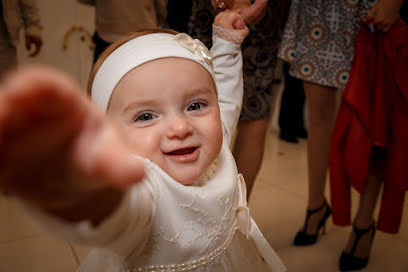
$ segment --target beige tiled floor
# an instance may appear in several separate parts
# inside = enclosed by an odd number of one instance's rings
[[[289,271],[300,272],[326,272],[337,271],[337,260],[350,231],[350,227],[337,227],[329,223],[327,235],[323,236],[316,245],[305,248],[297,248],[292,246],[292,240],[294,235],[303,222],[305,210],[306,196],[306,145],[304,141],[296,145],[279,141],[275,133],[271,132],[267,136],[265,157],[262,168],[250,199],[251,212],[266,237],[287,265]],[[42,272],[55,271],[64,272],[74,271],[78,261],[86,255],[88,249],[81,247],[72,247],[66,242],[57,240],[40,232],[36,227],[32,225],[16,205],[4,197],[0,195],[0,272]],[[375,272],[379,271],[408,272],[408,202],[399,235],[390,235],[378,232],[375,241],[369,266],[365,271]],[[353,194],[354,204],[359,196]]]

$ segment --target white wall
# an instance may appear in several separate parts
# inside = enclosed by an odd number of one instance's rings
[[[67,45],[67,51],[62,49],[64,34],[74,25],[80,25],[91,34],[93,34],[94,28],[94,8],[90,6],[86,6],[78,3],[74,0],[37,0],[40,13],[41,22],[43,26],[43,46],[39,55],[34,58],[29,58],[28,53],[25,48],[24,38],[20,41],[18,49],[18,57],[19,63],[39,63],[49,65],[55,67],[68,73],[81,84],[81,86],[85,89],[89,72],[92,64],[93,52],[89,47],[91,43],[88,37],[78,31],[70,33]],[[85,41],[81,41],[81,36],[87,37]]]

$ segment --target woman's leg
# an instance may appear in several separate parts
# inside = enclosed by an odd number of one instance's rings
[[[374,212],[378,198],[381,186],[381,180],[375,174],[373,170],[370,170],[368,174],[366,182],[362,193],[360,197],[360,201],[358,211],[355,217],[354,221],[354,225],[357,229],[364,230],[369,229],[372,225],[374,221]],[[372,242],[372,232],[370,231],[367,235],[363,235],[357,246],[353,256],[360,258],[364,258],[368,257],[370,250]],[[345,249],[345,252],[350,253],[352,247],[355,239],[355,233],[351,232],[348,242]]]
[[[308,209],[313,210],[321,207],[325,199],[324,194],[325,185],[326,181],[331,134],[335,118],[336,108],[336,89],[304,81],[304,88],[309,105],[308,112],[309,112],[308,129],[307,153],[308,167]],[[305,230],[307,234],[316,234],[319,222],[327,209],[323,209],[312,215],[309,220],[308,225]]]
[[[249,196],[255,179],[259,171],[263,159],[265,136],[268,123],[268,120],[239,120],[237,134],[234,146],[233,153],[239,172],[244,176],[247,187],[247,195]]]

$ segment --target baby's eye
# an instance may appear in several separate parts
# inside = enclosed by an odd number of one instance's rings
[[[187,109],[187,111],[194,111],[199,110],[206,106],[206,104],[202,102],[194,102],[192,103],[191,103]]]
[[[148,121],[152,120],[157,117],[151,113],[145,112],[142,113],[136,116],[137,117],[133,120],[136,121]]]

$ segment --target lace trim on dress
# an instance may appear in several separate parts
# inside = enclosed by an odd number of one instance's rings
[[[240,45],[243,41],[245,38],[238,34],[229,30],[218,26],[213,24],[213,35],[228,41],[235,44]]]
[[[193,185],[199,187],[203,185],[208,181],[214,178],[216,173],[218,169],[218,158],[216,158],[211,164],[202,174],[199,178]]]
[[[163,272],[172,271],[176,272],[183,271],[194,271],[199,268],[207,265],[213,261],[222,254],[224,253],[231,243],[234,237],[234,235],[238,228],[238,221],[235,221],[227,238],[223,244],[212,252],[211,253],[196,260],[180,264],[160,265],[153,265],[142,267],[136,268],[132,270],[127,270],[127,272],[132,272],[130,271],[139,272]]]

